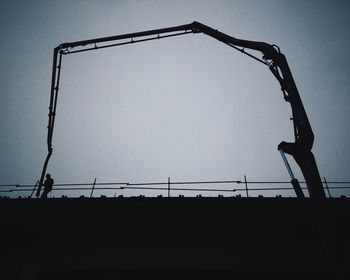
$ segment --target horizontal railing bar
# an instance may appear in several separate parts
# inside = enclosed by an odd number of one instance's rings
[[[169,183],[172,185],[181,185],[202,184],[228,184],[233,183],[238,184],[242,184],[246,183],[241,181],[235,180],[229,181],[196,181],[174,182]],[[137,183],[115,182],[103,182],[94,184],[97,186],[110,185],[140,186],[155,185],[168,185],[168,182],[157,182]],[[290,182],[286,181],[247,181],[247,184],[290,184]],[[91,186],[93,183],[65,183],[63,184],[54,184],[54,186],[62,187],[69,186]],[[35,186],[34,184],[28,184],[24,185],[18,184],[2,184],[0,187],[6,187],[27,188],[31,188]],[[350,182],[335,182],[329,181],[328,184],[350,184]],[[331,188],[350,188],[350,187],[328,187]],[[298,182],[304,184],[306,182]]]
[[[246,189],[215,189],[195,188],[171,188],[172,191],[192,191],[215,192],[235,192],[246,191]],[[150,190],[163,190],[165,191],[169,189],[165,187],[136,187],[138,186],[131,187],[125,186],[127,187],[113,187],[95,188],[95,191],[102,190],[120,190],[129,189]],[[291,187],[275,187],[271,188],[250,188],[249,191],[259,191],[288,190],[292,190],[295,188]],[[53,191],[78,191],[91,190],[91,188],[86,188],[82,187],[84,188],[54,188]],[[29,192],[32,190],[30,189],[14,189],[10,190],[0,190],[0,192]],[[350,189],[350,185],[349,187],[328,187],[331,189]],[[301,189],[307,190],[307,188],[303,188]]]

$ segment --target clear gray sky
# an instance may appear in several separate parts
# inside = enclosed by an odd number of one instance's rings
[[[64,56],[59,101],[53,143],[54,151],[48,169],[57,183],[93,181],[96,176],[99,181],[121,181],[125,182],[164,181],[170,176],[173,181],[188,180],[242,180],[244,173],[250,181],[269,181],[290,180],[276,146],[282,141],[293,141],[290,105],[283,100],[278,83],[266,67],[205,35],[197,34],[80,54]],[[0,184],[30,184],[38,181],[47,150],[46,146],[47,122],[53,48],[61,43],[185,24],[196,20],[237,38],[278,44],[288,60],[315,134],[314,151],[321,175],[332,181],[349,180],[350,154],[349,150],[350,62],[348,51],[350,40],[350,5],[348,1],[265,0],[235,1],[111,1],[15,1],[1,1],[0,18],[0,121],[1,137]],[[291,164],[299,180],[303,180],[296,164]]]

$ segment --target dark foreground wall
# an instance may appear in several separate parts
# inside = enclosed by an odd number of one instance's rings
[[[0,199],[1,232],[0,279],[193,279],[243,279],[247,277],[261,279],[266,277],[277,279],[349,279],[350,253],[350,199],[329,199],[324,201],[302,200],[287,198],[96,198],[94,199]]]

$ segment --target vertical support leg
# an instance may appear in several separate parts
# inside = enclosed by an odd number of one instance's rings
[[[31,199],[35,191],[37,186],[38,186],[39,182],[39,180],[38,180],[35,185],[30,196]]]
[[[298,181],[294,176],[294,175],[289,164],[285,155],[285,154],[282,149],[279,149],[280,152],[283,160],[286,166],[288,172],[291,178],[291,183],[295,191],[298,198],[305,198],[305,197]]]
[[[328,185],[328,184],[325,177],[324,176],[324,181],[328,194],[330,198],[332,197],[330,193],[330,191]]]

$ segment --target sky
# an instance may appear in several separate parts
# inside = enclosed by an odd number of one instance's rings
[[[191,34],[178,37],[71,55],[63,57],[61,81],[53,142],[53,153],[48,169],[56,183],[72,183],[93,182],[94,178],[99,182],[166,182],[168,177],[174,181],[242,180],[246,174],[248,181],[290,181],[289,176],[276,146],[282,141],[294,141],[290,106],[284,100],[277,81],[265,66],[203,34]],[[315,135],[314,152],[321,176],[330,181],[349,181],[350,152],[347,145],[350,141],[349,125],[350,113],[349,81],[350,59],[347,55],[350,41],[350,4],[346,1],[265,0],[231,1],[163,1],[157,0],[141,1],[66,1],[15,1],[1,1],[0,18],[0,130],[0,184],[33,184],[39,179],[47,151],[46,140],[53,48],[62,43],[180,25],[198,21],[237,38],[265,42],[278,45],[287,58]],[[288,158],[296,177],[303,182],[302,174],[292,158]],[[146,192],[118,191],[106,195],[137,195]],[[333,191],[333,195],[348,194],[345,190],[339,192]],[[239,186],[216,186],[228,189]],[[267,197],[277,193],[266,192]],[[145,195],[157,195],[154,191]],[[295,195],[285,192],[281,195]]]

